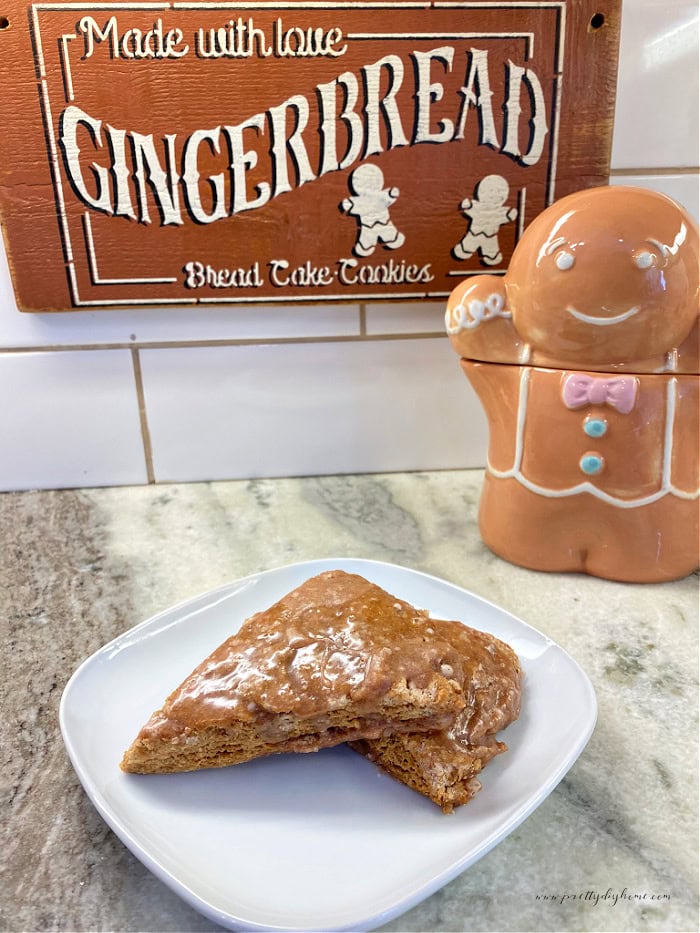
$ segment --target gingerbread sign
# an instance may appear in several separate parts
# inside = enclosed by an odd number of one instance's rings
[[[481,272],[501,274],[527,225],[558,197],[607,179],[619,28],[619,0],[524,0],[469,2],[400,0],[335,2],[21,2],[9,0],[0,19],[0,48],[5,114],[0,146],[0,215],[18,306],[27,311],[168,305],[412,299],[446,297],[460,279]]]

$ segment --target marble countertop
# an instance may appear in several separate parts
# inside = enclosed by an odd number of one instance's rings
[[[506,564],[484,549],[475,526],[481,471],[232,482],[52,492],[9,493],[0,496],[0,619],[2,623],[2,884],[0,890],[0,928],[11,931],[201,931],[217,929],[157,881],[117,840],[88,801],[65,754],[56,717],[63,687],[78,664],[111,638],[172,604],[249,573],[302,560],[332,556],[362,557],[396,563],[443,577],[505,607],[559,642],[584,668],[593,682],[599,705],[598,725],[583,755],[548,799],[509,837],[453,882],[382,929],[397,931],[675,931],[698,930],[698,578],[647,586],[619,584],[586,577],[539,574]]]

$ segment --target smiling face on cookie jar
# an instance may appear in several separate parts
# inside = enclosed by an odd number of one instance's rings
[[[515,250],[505,280],[509,308],[518,334],[536,350],[582,365],[607,365],[647,359],[672,351],[687,336],[698,313],[698,230],[688,213],[667,197],[644,189],[625,187],[605,187],[586,190],[563,198],[539,215],[528,227]]]

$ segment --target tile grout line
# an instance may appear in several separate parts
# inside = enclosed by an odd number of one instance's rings
[[[147,484],[152,485],[156,483],[153,462],[152,444],[148,422],[139,349],[131,346],[131,354],[139,414],[140,427],[147,474]]]
[[[700,167],[696,166],[688,166],[682,167],[660,167],[643,169],[633,168],[620,168],[616,169],[610,168],[609,173],[609,177],[639,176],[637,177],[678,176],[696,175],[700,171]]]
[[[0,355],[31,352],[60,352],[128,349],[132,352],[144,349],[192,349],[218,347],[238,347],[295,344],[348,343],[444,338],[446,334],[442,331],[406,332],[308,337],[235,338],[218,338],[196,340],[139,342],[140,343],[111,342],[88,344],[41,345],[37,346],[27,345],[0,347]]]

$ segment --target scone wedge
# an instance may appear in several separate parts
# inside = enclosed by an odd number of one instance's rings
[[[403,731],[422,732],[447,728],[466,704],[461,654],[451,642],[436,634],[430,617],[360,576],[337,570],[323,573],[303,583],[270,608],[251,617],[192,672],[149,719],[123,757],[122,770],[140,773],[169,773],[230,765],[281,752],[309,752],[355,739],[376,739]]]
[[[471,800],[481,787],[478,776],[483,767],[495,756],[505,751],[508,747],[496,738],[497,734],[518,718],[520,712],[522,672],[517,655],[508,645],[491,635],[471,628],[459,622],[431,620],[435,636],[450,642],[459,653],[462,661],[465,706],[448,729],[428,734],[399,734],[350,742],[351,746],[391,775],[429,798],[447,812]]]

